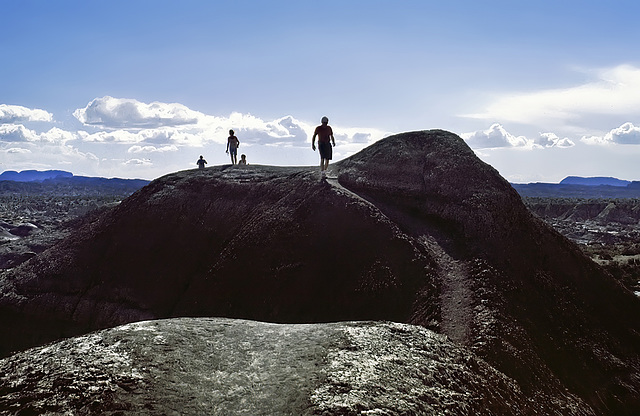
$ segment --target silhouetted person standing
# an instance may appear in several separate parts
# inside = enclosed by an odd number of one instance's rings
[[[196,162],[199,168],[200,169],[204,169],[207,162],[203,157],[202,154]]]
[[[321,160],[320,165],[322,177],[325,177],[329,162],[332,158],[332,143],[335,147],[335,140],[332,129],[328,124],[328,119],[325,115],[321,120],[321,125],[316,127],[312,139],[312,149],[316,151],[315,143],[316,135],[318,138],[318,148]]]
[[[226,153],[230,154],[232,164],[236,164],[237,162],[237,147],[238,149],[240,143],[238,139],[235,135],[233,130],[229,130],[229,134]]]

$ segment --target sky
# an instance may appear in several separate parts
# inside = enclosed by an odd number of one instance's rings
[[[567,176],[607,176],[640,181],[640,27],[637,23],[640,2],[632,1],[369,0],[246,0],[214,1],[116,0],[72,1],[0,0],[3,19],[0,46],[0,170],[61,169],[76,175],[152,179],[177,171],[196,168],[196,160],[202,154],[210,166],[231,163],[225,151],[229,128],[234,130],[249,164],[296,166],[318,166],[320,157],[311,148],[311,137],[322,116],[327,116],[335,134],[334,161],[338,161],[391,134],[417,130],[444,129],[460,135],[479,157],[511,182],[558,182]]]

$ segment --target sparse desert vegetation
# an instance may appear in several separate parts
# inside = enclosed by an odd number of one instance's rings
[[[597,198],[564,198],[526,197],[522,199],[529,209],[535,213],[566,237],[577,243],[586,255],[599,264],[606,268],[608,272],[625,286],[640,296],[640,199],[634,198],[615,199]]]
[[[43,251],[63,238],[75,229],[83,226],[86,214],[99,215],[102,209],[117,204],[132,193],[132,189],[111,189],[97,186],[71,190],[58,187],[32,189],[33,185],[26,187],[22,184],[10,183],[10,188],[0,185],[0,270],[14,267]]]

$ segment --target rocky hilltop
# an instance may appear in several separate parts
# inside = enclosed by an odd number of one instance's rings
[[[524,399],[519,401],[523,414],[635,414],[640,413],[640,301],[571,243],[527,210],[517,192],[493,168],[479,160],[462,139],[452,133],[436,130],[393,135],[332,166],[332,178],[321,182],[315,169],[260,166],[221,166],[176,173],[157,179],[102,215],[83,220],[83,227],[55,246],[1,276],[0,337],[4,354],[52,340],[140,320],[188,316],[215,316],[292,324],[364,320],[382,320],[408,323],[439,332],[516,383]]]

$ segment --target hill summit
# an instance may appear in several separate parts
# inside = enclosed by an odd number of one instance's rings
[[[55,339],[141,320],[190,316],[238,318],[287,324],[366,320],[394,321],[417,325],[445,335],[516,383],[525,399],[521,404],[525,414],[629,414],[640,413],[640,302],[567,240],[528,211],[515,190],[490,166],[479,160],[461,138],[443,130],[402,133],[382,140],[331,167],[331,179],[322,181],[315,169],[305,167],[219,166],[175,173],[157,179],[99,217],[85,217],[84,226],[61,243],[5,274],[0,282],[0,337],[4,354]]]

